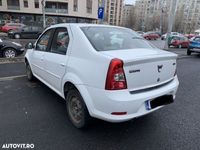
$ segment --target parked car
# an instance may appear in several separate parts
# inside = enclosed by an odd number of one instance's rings
[[[160,39],[159,35],[153,32],[148,32],[144,34],[143,33],[143,37],[148,40],[157,40],[159,37]]]
[[[160,38],[162,35],[160,31],[159,31],[156,31],[153,33],[157,34]]]
[[[189,39],[190,39],[196,36],[195,34],[185,34],[184,36],[188,38]]]
[[[0,39],[0,55],[1,57],[12,58],[16,57],[18,55],[22,54],[24,51],[24,49],[21,44],[14,42],[9,41]]]
[[[4,23],[0,23],[0,33],[2,30],[2,26],[6,25]]]
[[[170,43],[169,42],[169,47],[172,46],[179,48],[188,48],[189,44],[189,42],[188,38],[187,38],[183,36],[173,36],[173,37]]]
[[[181,36],[181,34],[177,32],[171,32],[170,36]],[[161,40],[165,40],[167,37],[167,33],[166,33],[161,36]]]
[[[176,54],[158,49],[154,47],[146,40],[130,29],[119,27],[105,25],[83,24],[61,24],[57,25],[53,25],[45,30],[35,44],[30,43],[26,46],[27,50],[25,57],[26,70],[28,80],[33,80],[34,76],[48,86],[66,100],[66,105],[69,118],[75,127],[80,128],[84,127],[88,122],[90,117],[94,117],[100,119],[111,122],[120,122],[129,120],[152,112],[168,104],[172,103],[175,97],[179,82],[176,74],[177,58]]]
[[[42,28],[41,27],[33,26],[25,26],[21,28],[20,28],[17,30],[13,30],[9,32],[8,31],[8,36],[11,38],[20,39],[18,38],[31,39],[37,39],[42,32]]]
[[[6,33],[12,30],[16,30],[23,27],[24,26],[26,25],[19,23],[8,23],[6,24],[5,25],[1,27],[1,31],[3,32],[7,32]]]
[[[135,31],[141,36],[142,36],[146,33],[145,32],[141,31]]]
[[[192,52],[199,53],[200,53],[200,36],[195,37],[192,41],[191,40],[189,46],[187,50],[187,55],[191,55]]]

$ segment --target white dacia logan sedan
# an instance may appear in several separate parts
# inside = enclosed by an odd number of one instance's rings
[[[91,117],[100,119],[111,122],[122,122],[150,113],[174,101],[179,83],[176,72],[177,62],[176,63],[177,55],[170,52],[164,51],[156,48],[131,29],[120,27],[105,25],[83,24],[58,24],[47,28],[34,44],[30,43],[27,46],[27,51],[25,57],[27,76],[30,81],[36,78],[40,80],[64,99],[65,99],[69,118],[75,127],[80,128],[85,127],[88,123]]]

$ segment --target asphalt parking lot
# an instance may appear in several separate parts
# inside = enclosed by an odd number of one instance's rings
[[[65,101],[39,81],[32,82],[28,82],[25,76],[24,64],[22,63],[0,64],[0,128],[0,145],[7,143],[33,143],[38,150],[61,150],[65,149],[70,150],[78,149],[83,150],[105,149],[114,150],[130,149],[143,150],[147,149],[150,150],[164,149],[175,150],[199,150],[200,134],[200,117],[199,113],[200,107],[199,103],[200,75],[200,56],[196,55],[178,60],[178,74],[180,82],[180,85],[175,103],[170,105],[144,117],[138,118],[128,122],[115,124],[102,121],[96,120],[85,130],[79,130],[73,127],[67,118],[65,106]]]

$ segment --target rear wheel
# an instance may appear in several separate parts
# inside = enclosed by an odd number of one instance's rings
[[[12,58],[16,57],[17,53],[16,52],[13,48],[8,48],[4,50],[3,55],[5,58]]]
[[[189,48],[187,50],[187,55],[191,55],[192,52],[191,52]]]
[[[89,122],[90,118],[90,116],[88,112],[87,108],[84,102],[82,97],[78,91],[79,90],[73,89],[72,89],[68,91],[66,99],[67,112],[70,120],[75,127],[78,128],[83,128],[87,126]]]
[[[20,39],[20,34],[15,34],[14,37],[16,39]]]

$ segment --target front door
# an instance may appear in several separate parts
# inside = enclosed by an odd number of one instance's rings
[[[32,65],[32,70],[35,75],[44,80],[45,78],[45,73],[44,68],[45,70],[44,65],[45,67],[44,60],[45,54],[49,47],[52,36],[54,30],[50,29],[51,30],[46,31],[40,38],[36,43],[34,50],[31,56],[32,58],[31,57],[32,63],[31,61]]]

